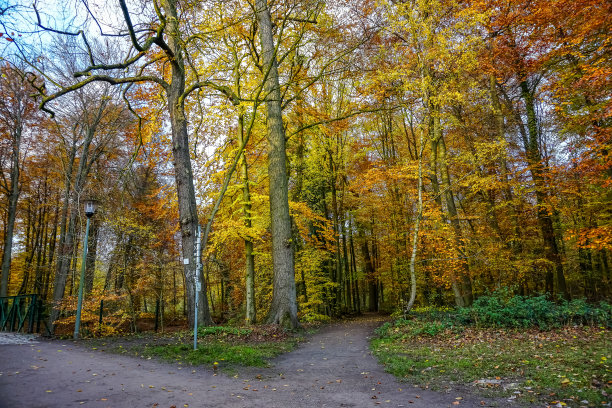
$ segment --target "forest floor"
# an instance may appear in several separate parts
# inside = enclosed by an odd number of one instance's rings
[[[504,399],[485,399],[474,392],[473,387],[455,386],[436,392],[397,381],[391,374],[386,373],[369,351],[369,342],[375,328],[383,323],[382,317],[368,315],[361,318],[327,325],[304,339],[295,350],[272,359],[269,366],[241,368],[235,373],[215,372],[210,364],[189,366],[181,362],[163,363],[150,358],[104,352],[86,341],[25,339],[22,344],[13,340],[10,344],[0,344],[0,407],[160,407],[167,408],[224,406],[229,407],[401,407],[508,406],[515,405]]]
[[[434,389],[440,389],[453,384],[469,384],[474,387],[483,395],[502,397],[527,406],[572,407],[611,407],[610,396],[612,392],[611,368],[609,363],[612,359],[612,332],[604,326],[565,326],[543,330],[535,328],[525,328],[521,329],[450,326],[443,324],[432,316],[426,318],[413,316],[408,320],[399,320],[391,324],[386,324],[376,331],[378,335],[371,343],[374,353],[385,366],[387,371],[409,382]]]

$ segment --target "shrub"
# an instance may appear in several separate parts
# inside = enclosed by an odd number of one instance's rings
[[[587,325],[600,325],[612,327],[612,305],[602,301],[599,305],[592,305],[581,299],[556,303],[550,300],[544,295],[529,297],[518,296],[508,297],[508,291],[504,290],[478,298],[470,308],[462,308],[457,312],[458,321],[464,320],[467,324],[472,323],[479,327],[522,328],[537,327],[546,330],[568,324]]]
[[[130,325],[132,318],[130,314],[124,311],[127,310],[126,303],[126,296],[104,293],[98,290],[95,290],[83,300],[81,319],[81,329],[83,337],[88,337],[109,336],[119,334],[125,331]],[[76,319],[77,300],[77,296],[66,296],[60,304],[66,315],[56,321],[56,329],[55,334],[61,336],[71,336],[73,332]],[[101,299],[104,301],[102,323],[99,324]]]
[[[380,337],[384,337],[394,339],[401,339],[421,336],[434,337],[447,330],[458,331],[462,331],[462,324],[457,324],[451,312],[447,311],[443,312],[432,310],[421,312],[415,312],[418,314],[408,319],[401,318],[391,322],[385,323],[376,330],[376,334]],[[435,315],[438,317],[433,317]]]
[[[406,319],[401,318],[396,321],[394,327],[411,326],[403,331],[418,335],[434,335],[449,328],[455,330],[460,327],[467,326],[502,328],[529,328],[536,327],[543,330],[547,330],[565,325],[595,325],[607,327],[612,327],[612,305],[603,301],[598,304],[591,304],[582,299],[577,299],[570,301],[561,300],[554,302],[544,295],[527,297],[523,296],[515,296],[507,289],[502,289],[487,295],[479,297],[471,307],[455,309],[447,308],[425,307],[412,308]],[[389,331],[388,325],[383,325],[380,330]]]

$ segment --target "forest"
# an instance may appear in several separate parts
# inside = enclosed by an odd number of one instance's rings
[[[0,1],[0,125],[1,297],[34,294],[43,301],[48,332],[74,325],[79,287],[83,287],[83,325],[106,334],[137,329],[136,321],[161,313],[163,324],[272,323],[287,327],[370,311],[404,313],[416,306],[466,307],[482,296],[502,290],[511,295],[546,296],[553,301],[580,299],[593,303],[612,299],[612,196],[612,3],[599,0],[278,0],[33,1]],[[95,215],[87,217],[82,206],[88,199],[96,202]]]

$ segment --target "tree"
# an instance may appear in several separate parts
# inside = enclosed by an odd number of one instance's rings
[[[556,288],[559,294],[568,297],[561,251],[557,239],[558,229],[554,224],[553,216],[556,211],[550,199],[550,168],[546,157],[549,153],[543,143],[541,120],[538,114],[538,99],[541,94],[539,88],[548,68],[546,52],[541,49],[551,44],[547,37],[539,34],[537,14],[519,4],[511,5],[492,4],[500,12],[491,17],[488,28],[492,49],[492,57],[499,61],[495,65],[497,69],[496,76],[505,80],[507,85],[498,84],[506,104],[513,117],[513,121],[519,132],[524,156],[534,186],[537,209],[537,219],[543,241],[546,257],[551,266],[546,273],[546,291],[552,294],[555,288],[554,280],[556,277]],[[516,103],[512,98],[512,93],[518,96],[520,103]]]
[[[170,122],[175,183],[177,192],[185,278],[188,295],[187,313],[190,321],[193,317],[195,293],[195,268],[196,264],[194,251],[198,218],[190,155],[188,128],[185,110],[185,101],[192,92],[207,85],[207,81],[199,81],[197,74],[189,78],[185,58],[189,58],[189,53],[186,47],[191,44],[186,42],[182,24],[185,20],[179,17],[179,3],[175,0],[164,0],[152,2],[153,11],[146,5],[138,12],[142,16],[152,16],[150,20],[135,26],[132,22],[132,15],[125,0],[119,0],[125,31],[109,34],[101,32],[100,37],[111,36],[118,39],[129,39],[129,46],[123,52],[115,53],[115,57],[124,58],[114,62],[96,62],[111,59],[110,55],[101,56],[95,54],[86,35],[82,29],[73,32],[62,28],[47,28],[34,4],[39,27],[52,33],[67,36],[82,38],[89,63],[87,67],[74,74],[78,81],[71,84],[56,84],[56,89],[50,92],[43,88],[38,88],[42,96],[41,109],[53,114],[50,106],[51,102],[67,94],[96,82],[103,82],[113,85],[123,86],[123,95],[128,101],[129,91],[134,84],[153,83],[161,88],[167,100],[166,107]],[[204,286],[198,307],[198,322],[207,325],[212,323]],[[184,13],[197,11],[197,6],[185,5]],[[97,18],[88,7],[85,12],[97,23]],[[157,74],[152,68],[156,66],[161,68]],[[126,68],[130,72],[126,75],[122,74]],[[191,84],[186,85],[188,78]],[[166,65],[170,70],[163,69]],[[144,39],[140,33],[144,33]]]
[[[13,240],[17,206],[21,190],[20,172],[24,156],[22,148],[24,138],[32,129],[40,116],[35,108],[36,104],[35,100],[30,97],[34,90],[31,86],[27,74],[19,69],[8,64],[0,66],[0,126],[2,149],[2,177],[0,186],[7,197],[8,204],[6,210],[1,271],[2,278],[0,284],[0,297],[7,296],[13,246]]]
[[[58,254],[53,294],[54,306],[49,316],[49,326],[53,333],[54,323],[60,314],[60,302],[63,298],[71,265],[75,265],[75,257],[78,233],[77,227],[83,201],[87,193],[86,187],[91,169],[104,153],[110,143],[118,134],[126,122],[126,110],[113,102],[112,89],[108,84],[96,89],[76,89],[71,95],[73,100],[68,105],[69,109],[58,121],[58,138],[63,141],[66,152],[64,195],[64,201],[62,210]]]
[[[410,269],[410,279],[411,283],[409,300],[404,310],[404,314],[411,310],[416,300],[416,296],[417,286],[415,266],[416,261],[420,226],[423,215],[423,163],[422,165],[424,146],[424,129],[419,129],[420,138],[418,159],[417,190],[417,210],[416,219],[414,223],[413,231],[412,248],[409,267]]]
[[[274,283],[274,290],[272,302],[267,319],[267,322],[293,328],[298,327],[294,269],[294,257],[291,239],[292,235],[291,221],[289,213],[288,190],[288,178],[286,164],[286,142],[282,116],[281,95],[271,17],[268,7],[267,0],[256,0],[255,5],[262,49],[263,65],[266,73],[265,86],[266,115],[268,131],[268,169],[270,189],[270,211],[272,232]]]

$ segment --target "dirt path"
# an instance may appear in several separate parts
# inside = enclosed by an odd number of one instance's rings
[[[84,349],[70,341],[42,341],[0,345],[0,407],[141,407],[292,407],[430,407],[483,406],[480,398],[452,390],[436,393],[398,382],[378,365],[368,348],[368,339],[380,321],[370,318],[329,325],[311,337],[296,350],[274,360],[272,367],[263,369],[246,369],[237,376],[214,375],[210,367],[187,367]]]

